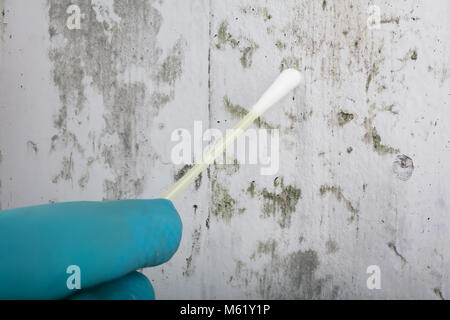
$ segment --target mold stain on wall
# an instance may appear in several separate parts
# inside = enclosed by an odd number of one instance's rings
[[[49,32],[52,43],[50,57],[54,66],[53,77],[60,94],[61,106],[54,119],[55,134],[52,139],[52,152],[63,153],[60,170],[55,173],[56,183],[70,182],[76,178],[81,189],[88,186],[92,161],[99,162],[111,171],[112,177],[104,181],[104,199],[116,199],[140,196],[146,181],[140,163],[151,151],[143,144],[142,128],[150,119],[171,102],[175,95],[174,86],[182,74],[184,42],[180,38],[167,53],[157,46],[157,37],[164,17],[147,1],[111,1],[113,10],[108,13],[89,9],[99,1],[78,1],[85,16],[82,21],[82,30],[68,30],[65,26],[67,15],[65,10],[71,1],[49,0],[50,27]],[[368,106],[375,89],[378,94],[389,89],[381,82],[385,73],[382,54],[376,46],[379,41],[367,35],[364,19],[360,19],[365,6],[352,1],[340,6],[330,1],[308,2],[296,2],[296,17],[271,40],[270,45],[280,54],[280,70],[290,67],[302,68],[309,73],[311,86],[318,82],[323,84],[322,94],[339,91],[348,73],[362,74],[361,91],[366,94]],[[336,298],[340,288],[330,285],[332,277],[318,278],[317,273],[321,260],[316,251],[309,249],[290,251],[281,248],[281,240],[270,239],[259,243],[250,259],[259,263],[257,268],[238,260],[236,264],[236,278],[247,284],[256,280],[256,287],[263,298]],[[246,191],[249,197],[259,199],[263,218],[273,218],[283,230],[292,227],[292,218],[302,197],[302,190],[294,185],[285,185],[283,179],[278,179],[273,186],[262,188],[253,180]],[[232,21],[222,20],[213,41],[213,50],[234,50],[236,55],[229,62],[240,63],[245,72],[252,72],[254,53],[261,54],[266,43],[257,43],[235,29]],[[223,180],[219,178],[217,170],[226,177],[238,172],[239,164],[222,168],[215,165],[211,185],[210,214],[205,225],[209,229],[211,215],[220,223],[227,223],[245,210]],[[337,115],[338,126],[348,129],[361,117],[365,131],[361,144],[367,143],[378,155],[394,154],[400,151],[386,144],[383,127],[376,125],[375,106],[367,117],[341,109]],[[87,87],[92,87],[100,93],[104,103],[104,128],[97,134],[91,136],[93,148],[79,142],[77,123],[90,123],[86,113]],[[359,204],[349,200],[354,196],[345,193],[340,185],[325,185],[320,188],[321,197],[331,196],[343,204],[350,214],[349,222],[359,218]],[[202,226],[193,230],[191,250],[183,271],[183,276],[190,277],[195,273],[196,258],[200,253],[200,241]],[[271,23],[275,20],[266,8],[249,6],[241,8],[241,12]],[[235,119],[241,119],[248,111],[225,96],[223,101],[226,111]],[[392,168],[399,179],[407,178],[413,165],[398,159]],[[129,73],[128,66],[135,66],[145,74],[150,74],[151,82],[134,77],[131,81],[121,76]],[[411,63],[426,57],[415,49],[406,53],[404,63]],[[338,251],[340,246],[331,238],[325,244],[326,253],[330,255]],[[348,153],[358,157],[362,148],[352,143],[352,148],[345,144]],[[333,17],[345,22],[345,30],[339,25],[326,24],[325,20]],[[293,131],[301,120],[296,114],[288,115]],[[378,110],[389,112],[392,117],[400,113],[391,104]],[[259,118],[256,127],[274,129],[273,125]],[[397,258],[404,259],[393,243],[388,245]],[[191,167],[187,166],[175,173],[174,180],[178,179]],[[400,24],[400,18],[390,18],[381,22]],[[298,56],[300,47],[306,51],[308,58]],[[202,181],[200,176],[195,183],[196,191],[201,187]],[[85,161],[80,171],[73,161]],[[298,21],[306,21],[310,27],[303,28]],[[442,297],[442,292],[435,288],[435,295]],[[104,20],[111,13],[115,19]],[[442,77],[447,80],[448,74],[446,70]]]
[[[67,181],[71,181],[73,178],[72,176],[74,168],[73,157],[71,153],[69,157],[64,157],[62,161],[62,167],[59,173],[53,178],[52,183],[56,184],[61,180]]]
[[[328,254],[332,254],[337,252],[338,250],[339,252],[339,246],[337,242],[331,239],[329,239],[326,243],[326,251]]]
[[[237,173],[238,173],[241,167],[241,166],[237,159],[234,159],[232,163],[230,163],[231,161],[230,157],[226,158],[228,157],[224,151],[223,159],[227,159],[227,161],[230,161],[223,164],[218,164],[217,161],[214,162],[213,167],[215,173],[214,175],[217,180],[218,172],[222,172],[227,176],[232,176]]]
[[[366,130],[366,134],[364,135],[363,140],[368,144],[372,145],[374,151],[381,155],[391,154],[395,154],[400,152],[400,150],[392,147],[388,145],[383,144],[381,137],[378,132],[376,127],[374,125],[374,121],[376,117],[376,104],[371,104],[369,108],[369,116],[365,118],[364,122],[364,126]]]
[[[331,284],[332,277],[328,275],[322,278],[315,276],[320,264],[319,257],[316,251],[310,249],[304,250],[297,250],[286,255],[276,239],[270,239],[263,241],[259,241],[256,249],[250,257],[251,261],[248,265],[239,260],[236,264],[235,276],[238,283],[247,286],[255,279],[260,296],[264,299],[316,299],[320,298],[337,299],[340,288]],[[261,265],[262,262],[262,269],[252,268],[249,265]]]
[[[400,150],[387,145],[382,144],[380,135],[378,133],[377,129],[371,124],[370,120],[366,119],[365,124],[365,125],[367,132],[365,136],[364,135],[364,139],[367,143],[371,143],[373,147],[373,150],[377,152],[380,155],[390,154],[394,154],[400,152]]]
[[[229,24],[225,20],[221,22],[215,37],[217,38],[216,45],[216,49],[220,50],[224,50],[228,45],[233,49],[235,49],[239,51],[241,55],[240,61],[243,68],[247,69],[251,67],[253,62],[253,56],[255,52],[259,49],[259,45],[254,41],[246,37],[241,36],[237,38],[232,35],[228,30]]]
[[[184,49],[183,41],[178,40],[175,44],[170,53],[164,60],[156,77],[159,83],[165,83],[170,85],[174,85],[175,83],[180,77],[183,71],[183,47]]]
[[[230,222],[235,215],[239,215],[245,212],[245,208],[238,208],[237,200],[232,197],[227,187],[219,181],[216,175],[211,182],[211,195],[210,202],[211,200],[211,205],[210,209],[212,214],[218,219],[225,222]]]
[[[176,182],[182,178],[192,167],[193,169],[193,165],[185,165],[184,167],[177,171],[174,175],[174,182]],[[201,186],[203,177],[203,174],[200,174],[195,180],[194,184],[196,192],[197,191],[198,191]]]
[[[437,297],[438,296],[441,300],[446,300],[443,295],[442,292],[443,291],[439,288],[434,288],[433,291]]]
[[[38,144],[30,140],[30,141],[27,142],[27,147],[36,154],[40,151],[39,150]]]
[[[87,185],[89,178],[89,166],[84,156],[87,152],[94,161],[102,161],[104,166],[110,170],[113,178],[104,180],[104,199],[108,200],[139,196],[142,192],[145,181],[145,174],[140,169],[151,150],[147,138],[142,135],[142,131],[147,129],[155,114],[175,97],[174,86],[182,73],[184,56],[183,52],[185,44],[184,39],[179,39],[164,57],[162,49],[157,46],[157,38],[163,19],[159,11],[152,6],[152,1],[113,1],[111,7],[106,9],[94,0],[80,1],[79,6],[83,15],[80,30],[69,30],[66,26],[67,15],[66,10],[72,1],[48,0],[50,21],[49,34],[51,41],[49,56],[53,64],[53,80],[59,91],[61,106],[55,117],[54,125],[57,132],[52,139],[52,151],[77,153],[85,160],[80,187]],[[91,135],[93,148],[81,145],[76,134],[78,124],[89,126],[90,120],[84,111],[87,100],[85,93],[87,86],[98,91],[102,97],[105,111],[103,115],[104,127],[101,131]],[[56,182],[67,177],[66,157],[63,161],[61,171]],[[130,67],[140,70],[131,76]]]
[[[287,69],[292,68],[299,70],[301,70],[301,63],[300,58],[294,56],[290,56],[288,57],[284,57],[281,62],[280,67],[280,72],[281,72]]]
[[[306,49],[311,57],[320,57],[321,61],[307,60],[305,68],[311,70],[313,77],[317,76],[318,69],[312,66],[320,64],[321,80],[329,84],[334,88],[339,88],[342,83],[344,74],[355,74],[364,73],[366,77],[365,88],[368,104],[373,97],[372,87],[382,81],[385,69],[386,56],[383,52],[386,39],[376,39],[366,32],[366,21],[362,19],[352,19],[360,16],[367,8],[365,4],[349,2],[344,5],[337,5],[327,2],[323,10],[313,3],[304,2],[295,6],[294,11],[299,20],[310,21],[310,25],[315,26],[315,32],[308,32],[308,28],[299,27],[294,21],[286,24],[281,29],[284,35],[283,41],[277,40],[277,46],[281,51],[286,49],[283,43],[291,44],[290,51],[294,49],[294,44],[301,45]],[[369,111],[369,115],[362,124],[366,131],[364,141],[372,146],[374,151],[381,155],[399,153],[398,149],[385,144],[374,122],[376,114]],[[339,21],[346,21],[348,25],[334,24],[332,33],[324,26],[317,27],[317,22],[322,20],[318,17],[326,17],[331,14],[341,17]],[[356,114],[351,115],[346,113],[338,115],[338,124],[343,126],[357,116]],[[405,64],[409,61],[416,61],[418,57],[417,50],[413,49],[404,56]],[[399,111],[389,109],[389,105],[386,110],[397,116]]]
[[[188,277],[192,276],[195,271],[195,258],[199,255],[200,251],[200,241],[202,229],[201,226],[197,229],[195,229],[192,235],[192,243],[190,256],[186,259],[186,264],[184,272],[183,270],[183,275],[187,277]]]
[[[285,185],[283,177],[274,179],[273,187],[271,190],[264,188],[261,190],[257,190],[255,181],[251,182],[247,190],[247,192],[252,198],[256,196],[262,200],[262,217],[267,218],[274,217],[277,221],[277,222],[282,229],[291,227],[292,216],[296,211],[299,200],[302,198],[302,190],[293,185]]]
[[[272,16],[269,11],[268,8],[259,6],[242,6],[240,9],[241,13],[245,14],[246,15],[252,15],[257,17],[261,17],[266,23],[272,19]]]
[[[338,122],[339,126],[343,127],[343,126],[351,121],[355,118],[354,114],[342,110],[338,112],[337,117]]]
[[[4,0],[0,0],[0,41],[3,41],[4,39],[4,34],[6,29],[6,25],[5,21],[6,13],[4,4]]]
[[[403,264],[407,264],[407,260],[406,259],[402,254],[400,254],[394,242],[390,242],[387,244],[390,249],[394,252],[396,256],[400,258],[400,259]]]
[[[359,212],[360,212],[359,208],[355,206],[352,202],[345,197],[343,192],[340,186],[336,186],[322,185],[320,188],[320,194],[323,198],[326,194],[330,193],[334,195],[339,202],[341,202],[341,201],[345,204],[346,208],[350,213],[351,215],[348,220],[350,223],[354,221],[359,218]]]
[[[223,101],[224,106],[226,111],[230,114],[232,115],[233,119],[238,120],[242,119],[243,118],[247,115],[249,111],[240,105],[232,103],[228,96],[224,96]],[[256,119],[255,121],[255,125],[259,128],[263,128],[268,130],[277,129],[277,128],[260,117],[260,118]]]

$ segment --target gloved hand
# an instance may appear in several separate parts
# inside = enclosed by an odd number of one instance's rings
[[[146,277],[136,271],[137,269],[156,266],[167,262],[177,250],[181,239],[182,225],[179,215],[171,202],[167,200],[126,200],[109,202],[82,202],[54,204],[0,211],[0,299],[98,299],[102,300],[117,299],[154,299],[154,291]],[[68,279],[71,275],[67,273],[69,265],[80,267],[81,290],[70,290],[67,285]]]

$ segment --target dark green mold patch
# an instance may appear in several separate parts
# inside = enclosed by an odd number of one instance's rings
[[[301,121],[299,116],[295,114],[294,114],[291,112],[285,112],[286,117],[291,121],[292,124],[297,123]]]
[[[249,45],[241,49],[241,51],[242,55],[240,59],[242,67],[245,68],[249,68],[252,66],[253,56],[255,52],[259,47],[256,43],[250,40],[248,40]]]
[[[336,299],[339,292],[339,288],[332,285],[331,276],[327,276],[323,278],[317,278],[316,273],[320,264],[319,257],[316,251],[312,250],[298,250],[286,255],[282,254],[283,250],[275,239],[267,239],[269,240],[259,242],[256,249],[251,256],[252,261],[258,261],[262,259],[270,259],[261,270],[250,269],[247,265],[240,261],[236,265],[236,276],[239,283],[247,286],[254,278],[259,288],[259,293],[263,299],[316,299],[325,297],[331,299]]]
[[[59,180],[68,181],[72,180],[72,176],[74,168],[74,165],[72,155],[69,156],[71,157],[64,157],[62,161],[62,167],[58,175],[55,176],[52,181],[55,184],[59,182]]]
[[[374,63],[370,69],[367,76],[366,85],[366,92],[368,92],[371,84],[374,78],[378,75],[379,71],[379,69],[376,63]]]
[[[253,40],[243,37],[235,38],[228,30],[228,26],[229,26],[227,21],[222,21],[220,25],[216,36],[217,38],[216,48],[220,50],[224,49],[229,45],[233,49],[239,50],[241,54],[240,62],[243,68],[249,68],[252,66],[253,56],[256,51],[260,47]]]
[[[319,259],[317,253],[312,250],[303,251],[299,250],[282,258],[279,263],[280,264],[274,266],[275,273],[285,273],[288,277],[296,290],[301,292],[299,298],[302,297],[309,299],[320,296],[325,279],[316,279],[315,274],[319,266]]]
[[[296,211],[296,207],[300,199],[302,194],[301,190],[291,185],[285,186],[282,178],[280,187],[275,187],[276,190],[272,192],[265,188],[262,190],[261,195],[263,199],[263,212],[265,217],[276,216],[278,212],[282,214],[279,216],[278,221],[280,227],[285,228],[289,227],[291,223],[291,215]]]
[[[291,131],[295,130],[296,126],[296,124],[300,123],[302,120],[305,121],[307,120],[307,115],[306,113],[302,113],[301,115],[294,114],[291,112],[285,112],[285,115],[288,119],[290,123],[290,124],[286,126],[286,130],[291,130]]]
[[[217,179],[213,179],[211,186],[211,213],[218,219],[222,220],[226,222],[230,222],[234,215],[238,215],[244,213],[237,208],[237,203],[235,199],[231,196],[228,189],[222,184],[217,181]]]
[[[340,127],[341,125],[341,127],[353,120],[354,120],[355,117],[354,114],[344,111],[341,110],[337,115],[337,120]]]
[[[259,255],[264,254],[266,255],[269,254],[272,256],[274,256],[278,245],[276,241],[272,239],[267,240],[269,241],[263,242],[260,241],[258,244],[257,252]]]
[[[126,199],[130,197],[129,194],[132,193],[137,194],[142,194],[144,189],[144,178],[130,181],[125,189],[121,180],[119,185],[116,181],[108,180],[108,179],[103,182],[103,191],[105,195],[103,200],[118,199]]]
[[[243,14],[250,15],[258,16],[263,18],[264,22],[267,22],[271,20],[272,19],[272,15],[270,14],[268,9],[265,7],[243,6],[245,7],[241,7],[241,11]]]
[[[151,104],[153,108],[154,109],[155,109],[157,113],[172,100],[172,97],[169,95],[164,93],[158,92],[154,92],[151,97]]]
[[[228,43],[233,49],[238,47],[239,43],[239,41],[235,39],[234,39],[232,34],[228,32],[228,22],[224,21],[223,20],[219,27],[217,34],[217,38],[218,40],[216,46],[217,49],[223,49]]]
[[[390,242],[387,244],[388,246],[395,254],[397,256],[400,258],[403,264],[407,264],[407,261],[404,256],[400,254],[396,246],[393,242]]]
[[[201,228],[201,226],[197,229],[195,229],[192,235],[192,243],[190,256],[186,259],[186,266],[184,271],[183,272],[183,276],[187,277],[191,277],[195,271],[195,265],[194,261],[197,256],[199,255],[200,251]]]
[[[292,214],[295,213],[298,203],[302,196],[302,190],[292,185],[284,185],[284,178],[278,178],[274,180],[274,186],[273,190],[268,190],[266,187],[261,190],[256,190],[256,186],[255,181],[251,183],[246,192],[252,197],[258,196],[263,201],[262,212],[264,218],[275,217],[281,228],[289,228],[291,224]]]
[[[174,182],[176,182],[182,178],[192,167],[193,169],[193,165],[185,165],[184,167],[177,171],[174,175]],[[194,183],[195,187],[195,189],[198,191],[200,189],[202,181],[202,174],[200,174],[196,179]]]
[[[208,230],[210,229],[210,222],[211,216],[209,212],[208,215],[208,216],[205,222],[205,225]]]
[[[329,239],[326,243],[326,250],[328,254],[332,254],[337,252],[338,250],[339,252],[339,247],[336,241]]]
[[[384,105],[383,110],[391,113],[395,115],[398,115],[399,113],[399,111],[395,110],[394,111],[395,105],[396,104],[392,104],[390,105],[385,106]]]
[[[382,86],[378,87],[377,92],[380,93],[388,89],[386,85],[380,85]]]
[[[400,17],[388,17],[383,19],[379,22],[382,24],[390,24],[394,23],[398,25],[400,22]]]
[[[283,58],[280,64],[280,72],[290,68],[295,68],[293,69],[300,70],[301,68],[301,63],[299,58],[292,56],[288,57]]]
[[[224,104],[225,108],[233,117],[237,119],[241,119],[247,115],[248,111],[244,108],[241,106],[236,104],[232,104],[230,100],[226,95],[223,99]]]
[[[403,57],[398,59],[399,61],[403,62],[403,64],[401,68],[399,69],[401,69],[406,66],[407,63],[411,61],[417,61],[419,56],[417,50],[415,49],[409,49],[405,54]]]
[[[172,49],[170,54],[165,58],[156,77],[159,82],[168,83],[166,84],[172,85],[179,79],[182,73],[183,69],[183,61],[184,57],[183,50],[183,43],[179,39]]]
[[[254,260],[264,255],[269,255],[272,259],[276,257],[276,252],[278,245],[277,241],[273,239],[270,239],[266,241],[259,241],[258,244],[256,251],[251,255],[251,259]]]
[[[231,176],[239,172],[241,166],[237,159],[234,159],[232,164],[227,162],[223,164],[219,164],[215,161],[213,165],[216,170],[224,171],[226,175]],[[226,154],[224,152],[223,157],[225,160]]]
[[[38,145],[34,142],[32,141],[28,141],[27,143],[27,147],[35,153],[38,153],[39,151]]]
[[[253,198],[255,197],[256,193],[256,182],[254,181],[253,180],[250,184],[250,185],[247,190],[247,193]]]
[[[233,104],[227,96],[224,96],[223,101],[225,109],[225,110],[233,116],[233,119],[239,120],[245,117],[248,113],[248,111],[243,107],[237,104]],[[276,127],[275,127],[264,120],[260,118],[256,119],[255,124],[258,128],[264,128],[268,130],[276,129]]]
[[[364,138],[367,143],[371,143],[373,147],[373,150],[377,152],[379,155],[392,154],[396,154],[400,152],[400,150],[389,146],[387,145],[382,144],[381,140],[381,136],[378,133],[377,129],[371,125],[372,123],[370,120],[366,119],[365,124],[367,131],[366,136],[365,134]]]
[[[51,150],[60,153],[77,151],[83,156],[83,150],[75,133],[79,127],[89,121],[83,113],[86,102],[85,92],[87,87],[99,93],[103,101],[105,128],[100,132],[94,132],[90,137],[92,145],[99,149],[94,151],[100,155],[95,161],[102,161],[111,171],[112,178],[104,181],[104,200],[139,197],[143,190],[145,176],[138,164],[143,157],[148,157],[149,151],[144,142],[147,140],[142,135],[142,128],[151,126],[154,115],[174,98],[175,83],[181,76],[183,68],[185,41],[181,38],[166,51],[157,46],[158,36],[162,23],[162,16],[158,10],[153,7],[151,1],[114,1],[112,10],[120,19],[108,22],[103,21],[97,15],[101,8],[93,9],[97,4],[90,0],[77,2],[84,16],[80,30],[69,30],[66,26],[67,15],[66,10],[73,2],[69,0],[48,0],[49,14],[49,35],[51,42],[49,56],[53,66],[52,74],[54,84],[58,88],[61,105],[54,117],[55,134],[51,142]],[[150,76],[155,85],[147,87],[146,81],[130,77],[130,66]],[[79,177],[82,186],[86,183],[85,172],[90,168],[85,158],[86,163],[79,163],[83,177]],[[111,144],[110,140],[119,141]]]
[[[3,41],[3,38],[6,28],[5,18],[6,14],[4,4],[4,0],[0,0],[0,37],[0,41]]]
[[[352,202],[345,197],[342,191],[341,187],[337,186],[322,185],[320,188],[320,194],[323,198],[325,196],[329,193],[333,194],[339,202],[343,201],[347,209],[351,214],[349,221],[350,223],[354,221],[355,219],[359,217],[359,208],[352,204]]]
[[[442,292],[443,291],[439,288],[434,288],[433,291],[436,295],[437,296],[442,300],[446,300],[443,295]]]
[[[287,48],[287,44],[286,43],[281,41],[282,40],[278,40],[275,42],[275,46],[281,51],[285,50]]]
[[[79,188],[80,187],[83,191],[86,188],[90,178],[90,174],[88,173],[84,174],[86,175],[81,176],[81,177],[78,181]]]
[[[369,106],[368,113],[370,117],[366,117],[364,121],[364,126],[366,130],[366,134],[364,135],[363,140],[368,144],[372,145],[374,151],[380,155],[391,154],[396,154],[400,152],[400,150],[381,143],[382,139],[373,123],[376,116],[376,112],[377,108],[375,102]]]

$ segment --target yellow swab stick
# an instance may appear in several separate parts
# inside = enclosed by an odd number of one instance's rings
[[[201,174],[207,167],[213,163],[216,158],[223,154],[227,147],[233,143],[248,127],[266,111],[286,96],[290,92],[298,86],[303,80],[302,74],[298,71],[294,69],[288,69],[283,71],[273,84],[264,94],[245,117],[231,130],[210,149],[199,162],[192,168],[163,195],[164,199],[172,200]]]

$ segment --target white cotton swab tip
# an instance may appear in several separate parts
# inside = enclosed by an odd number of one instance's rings
[[[303,77],[301,73],[294,69],[288,69],[283,71],[267,91],[263,95],[255,105],[252,109],[252,111],[260,115],[261,115],[265,112],[271,107],[277,103],[282,99],[290,92],[298,86],[303,81]]]
[[[275,81],[252,108],[248,114],[231,130],[208,151],[204,156],[201,161],[192,168],[163,195],[164,199],[172,200],[201,174],[218,156],[222,155],[226,148],[234,142],[252,123],[271,107],[280,101],[290,92],[303,82],[303,77],[301,73],[294,69],[288,69],[283,71]]]

